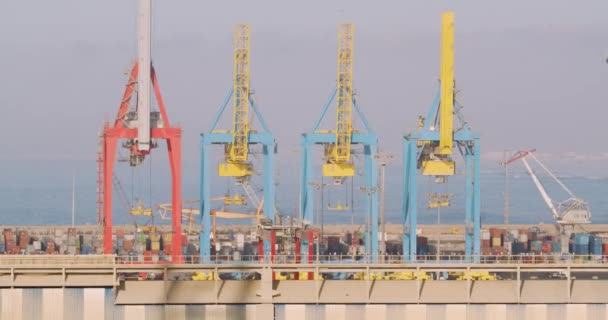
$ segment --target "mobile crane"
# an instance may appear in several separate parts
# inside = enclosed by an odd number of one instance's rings
[[[586,224],[591,223],[591,212],[587,202],[573,194],[569,188],[560,180],[534,155],[535,149],[518,151],[511,158],[503,163],[504,167],[510,165],[518,160],[522,161],[528,173],[532,179],[541,196],[551,212],[553,219],[560,234],[562,253],[568,253],[568,242],[572,233],[577,225]],[[527,158],[531,158],[570,196],[566,200],[559,202],[555,202],[549,195],[541,182],[527,160]]]

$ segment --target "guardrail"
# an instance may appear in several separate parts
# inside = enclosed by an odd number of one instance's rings
[[[214,255],[201,260],[199,255],[189,255],[181,256],[179,260],[185,264],[212,263],[222,264],[233,263],[298,264],[308,264],[312,263],[333,264],[448,264],[469,264],[473,263],[482,264],[594,264],[608,264],[608,256],[602,256],[559,254],[533,254],[511,255],[480,255],[476,256],[454,255],[443,255],[439,257],[435,255],[418,255],[415,260],[401,255],[379,255],[375,256],[369,255],[315,255],[310,258],[306,255],[285,255],[281,254],[273,257],[269,255]],[[170,256],[163,257],[123,256],[116,256],[116,263],[162,263],[172,260]]]
[[[272,264],[276,265],[291,264],[342,264],[346,265],[361,264],[386,264],[390,265],[401,264],[419,264],[423,265],[444,264],[546,264],[566,265],[575,264],[603,265],[608,263],[608,256],[571,255],[551,254],[523,254],[521,255],[502,255],[498,256],[484,255],[468,257],[463,255],[445,255],[438,257],[434,255],[420,255],[414,260],[405,258],[401,255],[380,255],[376,256],[366,255],[313,255],[311,261],[307,255],[277,255],[273,257],[269,255],[262,256],[256,255],[215,255],[201,260],[199,255],[185,255],[179,257],[180,264],[199,264],[203,263],[218,264]],[[174,264],[171,260],[171,256],[128,256],[106,255],[0,255],[0,265],[38,265],[42,264],[51,265],[121,264]]]

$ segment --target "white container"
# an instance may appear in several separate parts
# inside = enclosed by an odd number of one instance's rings
[[[241,253],[238,251],[234,251],[233,254],[233,261],[240,261],[241,259]]]
[[[515,229],[511,230],[510,231],[510,232],[512,236],[513,239],[518,239],[519,237],[519,230]]]
[[[221,244],[218,242],[215,243],[216,252],[219,252],[221,248]]]
[[[528,239],[528,235],[526,233],[523,233],[519,234],[519,239],[518,237],[519,242],[526,243],[527,243]]]
[[[125,234],[124,237],[125,240],[133,240],[135,239],[135,235],[131,234]]]
[[[55,237],[61,237],[63,234],[63,230],[59,229],[55,229]]]
[[[238,250],[243,250],[244,248],[245,239],[245,235],[241,233],[239,233],[235,235],[236,241],[236,246]]]
[[[41,250],[41,241],[33,241],[33,244],[34,250]]]
[[[512,246],[512,242],[506,241],[503,243],[503,247],[507,250],[508,254],[511,254]]]
[[[152,255],[152,262],[158,262],[159,260],[159,255]]]
[[[484,228],[481,232],[481,239],[484,240],[490,240],[490,234],[489,230],[485,229]]]
[[[55,241],[55,245],[57,246],[61,246],[63,243],[63,238],[61,237],[56,237],[54,243]]]
[[[74,246],[68,246],[67,249],[67,254],[74,255],[78,254],[77,253],[76,247]]]

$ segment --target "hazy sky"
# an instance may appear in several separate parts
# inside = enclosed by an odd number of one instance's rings
[[[454,9],[456,22],[456,77],[465,116],[474,129],[481,132],[484,157],[493,167],[500,151],[506,148],[535,147],[558,158],[568,152],[578,152],[578,163],[585,169],[607,172],[608,150],[602,143],[606,137],[604,121],[608,115],[608,66],[605,61],[608,51],[608,2],[604,0],[579,2],[567,1],[430,1],[154,1],[153,61],[156,67],[171,121],[183,127],[185,176],[198,177],[199,134],[207,129],[232,82],[232,33],[234,23],[249,23],[252,27],[251,82],[261,109],[279,144],[281,165],[296,166],[292,150],[299,149],[300,134],[310,129],[335,83],[337,23],[352,22],[356,25],[354,71],[359,103],[379,136],[382,148],[400,155],[402,133],[414,127],[418,114],[425,114],[436,92],[439,66],[440,12]],[[25,168],[39,171],[53,161],[67,164],[78,161],[93,175],[98,130],[104,119],[115,115],[126,80],[125,74],[135,57],[135,1],[116,0],[96,1],[56,0],[52,1],[0,1],[0,102],[3,120],[0,129],[2,140],[0,176]],[[47,171],[45,178],[57,173]]]

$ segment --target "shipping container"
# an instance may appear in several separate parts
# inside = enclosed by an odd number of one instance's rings
[[[484,228],[481,232],[481,240],[490,240],[491,237],[490,232],[489,230],[485,229]]]
[[[538,253],[542,252],[542,241],[538,240],[529,240],[528,243],[528,250],[531,252]]]
[[[526,248],[524,248],[524,244],[520,242],[513,242],[513,244],[511,246],[511,251],[513,255],[518,255],[526,252]]]
[[[492,236],[492,241],[491,246],[494,247],[501,247],[502,245],[501,236]]]

